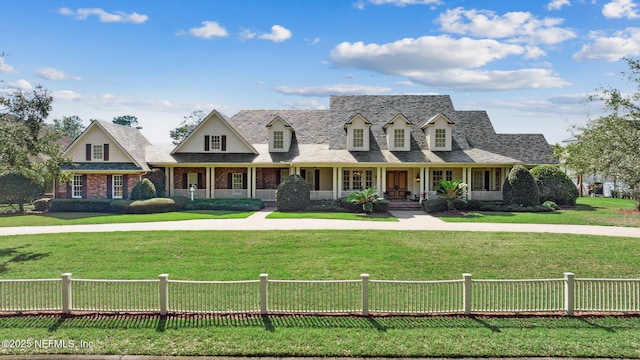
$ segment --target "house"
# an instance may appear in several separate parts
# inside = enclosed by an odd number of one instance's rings
[[[173,150],[163,150],[152,146],[137,130],[95,120],[67,149],[65,154],[73,158],[74,166],[67,169],[75,174],[73,184],[58,186],[58,197],[127,197],[127,191],[146,173],[154,169],[162,169],[165,175],[167,195],[190,195],[189,189],[193,186],[197,198],[250,197],[274,202],[277,186],[287,176],[294,173],[302,175],[309,185],[312,199],[339,199],[361,188],[375,187],[391,199],[417,198],[422,193],[435,197],[435,189],[440,180],[461,180],[469,184],[469,198],[484,200],[501,200],[501,186],[511,167],[517,164],[528,166],[555,163],[550,146],[542,134],[496,134],[486,111],[456,111],[449,96],[398,95],[394,96],[331,96],[329,110],[243,110],[229,118],[214,110]]]

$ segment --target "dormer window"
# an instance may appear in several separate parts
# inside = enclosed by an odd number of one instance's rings
[[[350,119],[344,126],[347,132],[347,149],[350,151],[369,151],[369,129],[372,124],[361,115],[357,114]]]
[[[281,117],[279,115],[275,115],[274,117],[266,126],[269,132],[269,152],[289,152],[291,144],[293,135],[293,130],[292,126]]]
[[[410,133],[412,124],[403,114],[399,114],[384,125],[384,130],[386,131],[389,150],[394,151],[410,151]]]
[[[220,150],[221,146],[221,136],[219,135],[214,135],[212,136],[211,137],[211,150]]]
[[[422,128],[425,133],[428,145],[431,151],[452,151],[452,131],[454,124],[454,122],[447,118],[444,114],[440,113],[427,121],[422,127]]]
[[[276,149],[283,149],[284,147],[284,138],[283,131],[274,131],[273,134],[273,148]]]
[[[204,148],[205,152],[227,152],[227,135],[205,135],[205,146]]]
[[[109,144],[86,144],[85,157],[85,161],[89,162],[94,161],[109,161]]]

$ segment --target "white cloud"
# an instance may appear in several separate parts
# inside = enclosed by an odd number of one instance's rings
[[[4,62],[4,59],[1,55],[0,58],[0,73],[6,74],[17,73],[17,72],[14,67]]]
[[[490,10],[466,10],[460,7],[443,12],[436,21],[441,24],[441,30],[446,32],[485,38],[504,38],[514,42],[554,44],[576,37],[575,33],[568,29],[559,27],[565,20],[557,18],[546,18],[540,19],[528,12],[508,12],[501,16]]]
[[[362,69],[382,74],[404,77],[414,83],[444,89],[477,90],[502,90],[558,87],[567,86],[568,82],[556,76],[548,69],[522,69],[499,71],[475,70],[495,61],[514,55],[519,55],[525,58],[533,58],[545,54],[537,47],[525,47],[514,44],[507,44],[489,39],[472,39],[468,38],[454,39],[446,35],[436,36],[427,36],[416,39],[404,39],[388,44],[341,43],[331,51],[331,59],[337,67]]]
[[[562,7],[571,5],[570,0],[553,0],[547,4],[547,9],[551,11],[552,10],[558,10],[562,9]]]
[[[202,26],[198,28],[192,28],[188,31],[180,31],[175,35],[182,36],[191,36],[206,39],[210,39],[216,37],[224,37],[229,36],[225,28],[214,21],[201,21]]]
[[[330,58],[338,67],[363,69],[388,74],[398,74],[435,71],[465,67],[481,67],[493,61],[503,59],[512,55],[522,55],[527,53],[527,48],[518,45],[501,43],[495,40],[487,39],[476,40],[468,38],[454,39],[446,35],[426,36],[415,39],[407,38],[385,44],[365,44],[361,42],[352,43],[344,42],[338,45],[331,51]]]
[[[388,93],[392,89],[385,87],[361,85],[337,84],[335,85],[308,87],[282,86],[277,86],[275,90],[283,94],[292,95],[296,95],[312,97],[323,97],[331,95],[371,95]]]
[[[367,2],[373,5],[394,5],[400,7],[404,7],[408,5],[427,5],[442,4],[441,0],[368,0]],[[360,9],[364,7],[364,1],[360,1],[355,4],[359,4],[356,7]]]
[[[20,79],[14,82],[11,82],[8,84],[10,88],[15,90],[30,91],[34,88],[33,87],[27,80],[23,79]]]
[[[110,13],[100,8],[81,8],[75,11],[68,8],[59,8],[58,13],[65,16],[72,16],[79,20],[86,20],[89,16],[93,15],[97,16],[100,21],[104,23],[126,23],[141,24],[145,22],[149,19],[147,15],[139,14],[135,12],[129,13],[118,11],[114,13]]]
[[[148,110],[165,111],[173,109],[174,105],[170,101],[159,99],[153,99],[135,98],[115,95],[107,93],[95,94],[83,94],[69,90],[57,90],[52,93],[55,100],[65,101],[69,101],[89,106],[97,110],[111,110],[126,111],[142,109]]]
[[[281,42],[286,40],[292,37],[291,31],[280,25],[273,25],[271,28],[271,33],[259,35],[258,38],[275,42]]]
[[[295,110],[323,110],[327,107],[316,100],[302,100],[300,101],[284,101],[280,103],[283,106],[288,109]]]
[[[589,35],[594,41],[583,46],[579,52],[573,55],[573,60],[605,60],[611,62],[617,61],[624,57],[631,56],[640,56],[640,28],[627,28],[627,29],[615,32],[611,37],[598,32],[593,32]]]
[[[40,77],[50,80],[64,80],[68,79],[79,80],[83,79],[79,77],[72,77],[68,74],[65,71],[49,67],[42,67],[38,69],[37,74]]]
[[[634,3],[633,0],[614,0],[603,6],[602,11],[603,15],[607,18],[624,18],[631,19],[640,18],[640,15],[637,10],[638,5]]]

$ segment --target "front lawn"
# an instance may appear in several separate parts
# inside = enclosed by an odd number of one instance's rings
[[[16,215],[0,215],[0,227],[27,226],[79,225],[84,224],[100,224],[123,223],[150,222],[205,219],[246,218],[254,212],[246,212],[215,210],[194,210],[190,211],[173,212],[150,214],[123,214],[101,213],[69,212]]]
[[[408,231],[222,231],[191,232],[157,232],[32,235],[3,237],[0,249],[0,278],[58,278],[62,272],[72,272],[74,278],[155,279],[162,273],[169,273],[171,279],[208,280],[234,280],[257,279],[259,273],[268,273],[271,279],[357,279],[365,271],[374,279],[410,279],[415,280],[460,279],[463,272],[472,272],[475,279],[560,278],[563,271],[573,271],[579,277],[637,278],[640,261],[638,239],[579,235]],[[636,317],[466,317],[404,317],[228,316],[190,315],[161,317],[154,315],[106,315],[94,314],[82,317],[53,315],[0,317],[0,338],[23,340],[73,340],[76,346],[69,348],[0,348],[0,354],[36,353],[271,356],[448,357],[553,357],[601,357],[640,358],[640,318]]]
[[[439,219],[449,222],[472,222],[495,223],[517,223],[540,224],[562,224],[640,227],[640,213],[634,212],[635,200],[589,197],[578,198],[576,207],[565,207],[558,211],[538,213],[516,212],[490,212],[472,211],[463,214],[453,213],[440,213],[436,215]]]
[[[398,219],[389,213],[375,213],[369,214],[361,213],[339,212],[281,212],[275,211],[268,215],[267,218],[274,219],[328,219],[351,220],[381,221],[398,221]]]

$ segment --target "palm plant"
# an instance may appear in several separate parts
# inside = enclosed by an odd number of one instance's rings
[[[378,196],[377,188],[368,188],[357,192],[352,193],[348,196],[347,201],[356,204],[362,204],[362,209],[367,213],[371,213],[373,210],[374,204],[384,200]]]
[[[462,182],[461,180],[456,180],[450,181],[444,180],[440,180],[439,185],[440,185],[436,193],[437,196],[446,200],[449,211],[454,209],[454,200],[465,195],[467,184]]]

